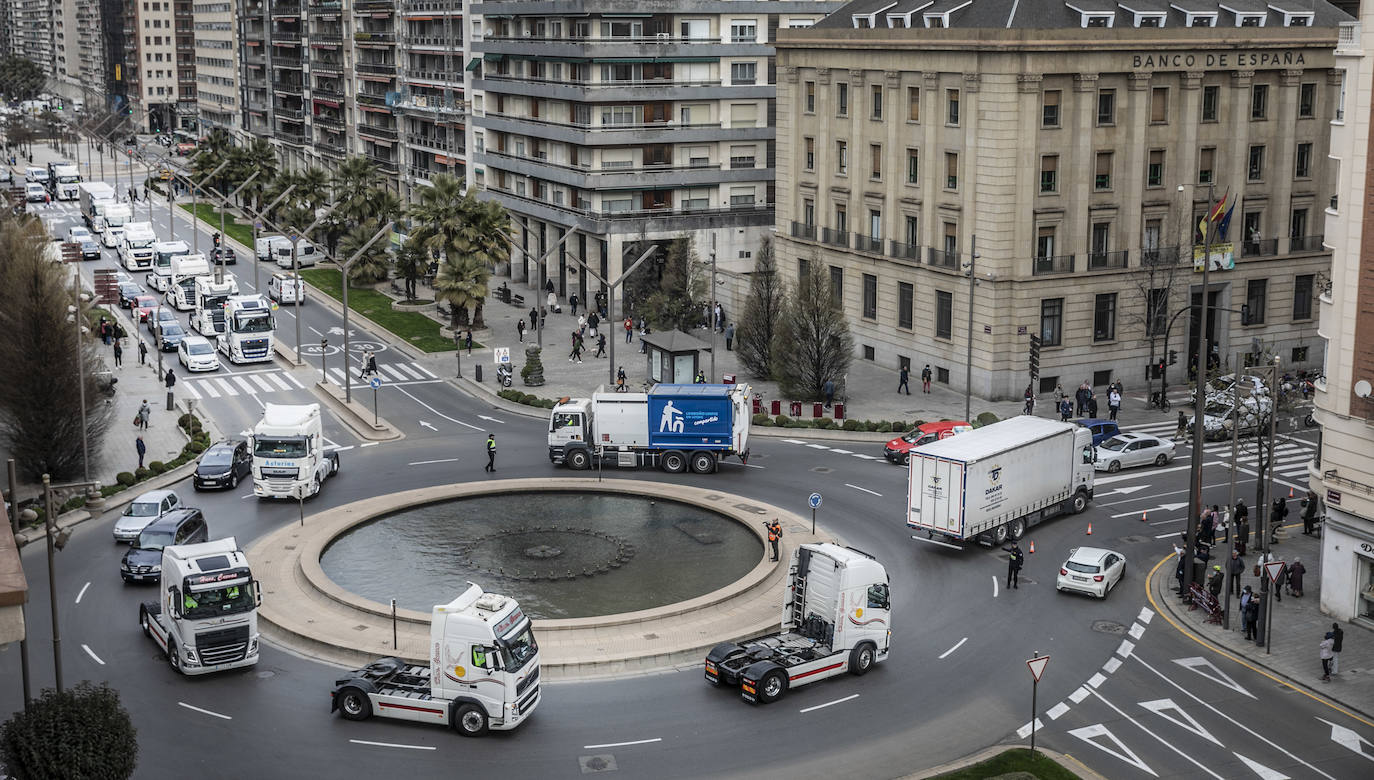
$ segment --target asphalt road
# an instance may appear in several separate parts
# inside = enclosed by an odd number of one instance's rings
[[[608,470],[604,478],[683,480],[805,511],[805,498],[814,489],[826,496],[819,523],[888,566],[894,589],[894,650],[889,661],[864,678],[845,677],[792,691],[777,704],[756,708],[703,682],[701,668],[608,681],[547,684],[538,714],[519,730],[470,741],[438,728],[381,720],[353,724],[329,714],[329,689],[339,670],[268,645],[257,668],[202,678],[177,676],[136,624],[137,605],[152,589],[121,584],[116,567],[124,549],[110,538],[111,517],[81,525],[57,561],[65,680],[106,680],[119,689],[140,733],[139,776],[350,776],[395,772],[399,760],[412,777],[452,776],[457,765],[466,773],[541,778],[611,771],[630,777],[890,777],[955,759],[1001,741],[1017,741],[1031,714],[1028,660],[1035,652],[1052,658],[1037,693],[1042,725],[1036,741],[1065,752],[1107,777],[1364,777],[1374,748],[1374,726],[1209,651],[1171,627],[1146,597],[1145,574],[1169,552],[1187,501],[1186,456],[1166,467],[1129,470],[1100,479],[1097,499],[1083,515],[1055,519],[1027,533],[1036,546],[1017,590],[1005,590],[1005,555],[981,548],[954,550],[913,539],[904,522],[905,471],[881,460],[878,444],[755,438],[749,469],[734,462],[708,477]],[[562,474],[547,462],[544,422],[494,410],[439,381],[397,379],[382,389],[382,413],[407,433],[400,441],[367,446],[331,418],[326,435],[345,452],[341,474],[305,507],[311,514],[370,495],[450,481]],[[218,372],[239,393],[203,394],[198,402],[230,433],[250,427],[265,401],[312,402],[307,372],[273,363]],[[204,510],[214,536],[236,536],[242,543],[298,518],[295,504],[257,502],[247,490],[196,494],[182,482],[183,499]],[[1068,549],[1084,543],[1121,550],[1129,561],[1125,581],[1104,601],[1054,592],[1054,576]],[[22,552],[31,585],[28,611],[32,675],[38,687],[53,680],[44,551],[35,544]],[[1305,432],[1284,440],[1279,484],[1296,484],[1315,443]],[[0,654],[0,712],[20,708],[18,648]],[[1218,445],[1209,445],[1204,478],[1206,500],[1224,502],[1230,482]],[[306,303],[303,324],[327,334],[342,322],[322,305]],[[499,435],[498,473],[484,475],[481,442],[490,428]],[[437,373],[431,363],[389,348],[378,362]],[[1171,421],[1153,416],[1140,430],[1169,429]],[[1239,492],[1253,497],[1253,476],[1239,474]],[[292,322],[280,315],[278,336],[292,340]],[[75,221],[75,211],[53,206],[51,216]],[[245,262],[236,269],[241,285],[252,279]]]

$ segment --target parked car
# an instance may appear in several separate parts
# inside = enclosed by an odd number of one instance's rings
[[[220,365],[215,347],[209,340],[202,336],[192,334],[188,334],[181,341],[177,348],[179,361],[189,371],[194,372],[219,370]]]
[[[973,426],[967,422],[957,421],[943,421],[937,422],[925,423],[902,435],[887,442],[884,448],[884,455],[887,460],[895,464],[904,465],[908,463],[910,450],[941,439],[972,430]]]
[[[195,508],[180,508],[168,512],[144,528],[128,551],[124,554],[120,567],[122,579],[127,582],[150,580],[155,582],[159,580],[163,549],[168,545],[193,544],[208,541],[208,526],[201,511]]]
[[[181,505],[176,493],[170,490],[152,490],[139,496],[125,508],[119,519],[115,523],[113,531],[114,539],[119,542],[134,542],[146,526],[171,510]]]
[[[1112,437],[1096,447],[1095,469],[1114,473],[1123,468],[1151,464],[1162,466],[1169,462],[1175,454],[1175,443],[1152,435],[1126,432]]]
[[[235,488],[241,479],[251,479],[252,454],[245,441],[223,441],[213,445],[204,452],[199,461],[193,477],[193,485],[195,489],[218,488]]]
[[[1079,547],[1070,550],[1069,557],[1059,570],[1055,589],[1060,592],[1068,590],[1086,593],[1102,599],[1124,578],[1125,559],[1122,554],[1101,548]]]
[[[1076,420],[1077,424],[1091,430],[1093,434],[1092,442],[1094,447],[1120,433],[1119,427],[1116,421],[1090,418]]]

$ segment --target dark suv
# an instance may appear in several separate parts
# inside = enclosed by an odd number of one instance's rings
[[[193,477],[193,485],[196,490],[210,488],[235,488],[240,480],[251,478],[252,468],[252,455],[245,441],[225,441],[216,443],[206,450],[200,459]]]
[[[125,582],[150,580],[155,582],[160,578],[161,560],[164,547],[168,545],[192,544],[208,541],[208,525],[199,509],[191,508],[180,508],[168,512],[143,529],[134,545],[126,552],[121,563],[121,576]]]

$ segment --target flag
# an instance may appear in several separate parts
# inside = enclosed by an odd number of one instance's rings
[[[1216,203],[1207,217],[1207,221],[1212,222],[1216,222],[1222,215],[1229,197],[1229,187],[1222,199]]]
[[[1217,231],[1220,241],[1226,242],[1230,222],[1236,206],[1236,202],[1232,202],[1230,206],[1222,217],[1217,227]]]

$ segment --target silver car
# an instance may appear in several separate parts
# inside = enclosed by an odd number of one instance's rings
[[[180,506],[180,500],[175,492],[168,490],[153,490],[140,495],[129,504],[114,525],[113,534],[115,541],[132,543],[137,540],[140,533],[148,525],[171,510]]]

